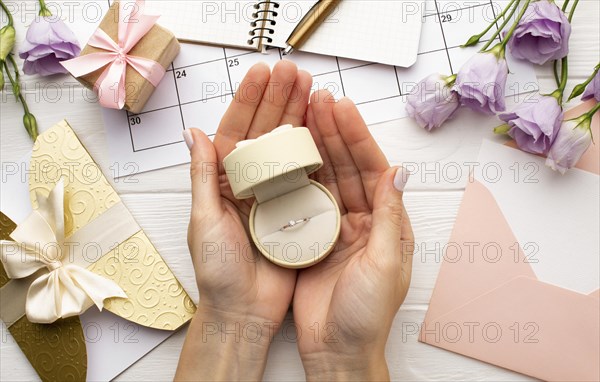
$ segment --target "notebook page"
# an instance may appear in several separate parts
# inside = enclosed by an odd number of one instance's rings
[[[253,7],[258,3],[254,1],[231,1],[171,0],[167,1],[149,0],[145,4],[146,13],[160,15],[157,23],[162,26],[172,31],[179,40],[184,41],[197,42],[246,48],[257,48],[258,40],[252,46],[247,42],[250,38],[251,23],[255,20],[253,15],[257,10]]]
[[[337,8],[304,44],[300,50],[309,52],[406,67],[410,66],[416,61],[422,22],[423,2],[410,0],[342,0]],[[302,17],[317,2],[314,0],[279,0],[276,30],[271,45],[282,48],[286,46],[285,42]]]

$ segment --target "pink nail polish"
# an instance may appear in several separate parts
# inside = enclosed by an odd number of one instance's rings
[[[394,187],[397,191],[402,192],[404,191],[407,182],[410,175],[410,174],[405,168],[401,167],[399,167],[396,172],[393,182]]]
[[[186,130],[183,131],[183,137],[187,146],[189,150],[191,150],[194,143],[193,137],[190,131],[186,129]]]

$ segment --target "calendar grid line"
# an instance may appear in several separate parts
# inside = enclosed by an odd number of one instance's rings
[[[394,66],[394,70],[397,83],[398,87],[399,95],[402,96],[402,93],[401,86],[398,74],[398,71],[396,66]]]
[[[497,16],[496,15],[495,10],[493,6],[492,0],[490,0],[490,5],[492,9],[492,13],[495,20]],[[498,30],[500,28],[497,21],[495,22],[496,30]],[[498,36],[499,41],[501,42],[502,40],[501,32]]]
[[[454,12],[459,12],[465,10],[473,9],[479,7],[487,6],[489,4],[483,3],[482,4],[478,4],[461,8],[452,9],[447,11],[439,12],[439,10],[436,10],[436,13],[427,14],[422,17],[425,18],[433,16],[437,16]],[[492,10],[493,8],[493,4],[490,0],[490,3],[492,3]],[[436,3],[436,7],[437,9],[437,5]]]
[[[229,85],[230,87],[232,93],[234,90],[231,78],[231,74],[229,69],[228,58],[227,53],[225,48],[223,48],[224,61],[227,72],[229,83]]]
[[[128,128],[130,140],[131,141],[132,151],[135,152],[135,147],[134,140],[131,128],[130,119],[130,114],[127,110],[125,114],[128,127]]]
[[[336,59],[335,57],[337,67],[339,74],[340,81],[342,90],[342,92],[345,98],[346,95],[343,78],[342,77],[342,72],[340,68],[339,59],[337,56]]]
[[[455,73],[454,72],[451,60],[444,30],[442,21],[438,5],[438,0],[434,0],[436,10],[438,17],[439,22],[443,40],[448,61],[450,68],[451,75]]]
[[[214,96],[202,99],[184,102],[185,103],[181,103],[181,106],[183,106],[201,102],[204,102],[220,98],[224,98],[228,96],[235,96],[235,92],[228,92]]]
[[[146,151],[163,147],[171,146],[177,144],[183,143],[185,141],[183,140],[179,140],[177,141],[170,142],[168,143],[160,144],[153,146],[143,148],[135,150],[136,153]]]
[[[179,104],[172,104],[174,105],[167,106],[149,110],[143,111],[139,113],[135,114],[132,114],[128,112],[130,117],[136,116],[140,116],[148,114],[154,112],[170,109],[179,107]]]
[[[181,103],[179,91],[177,81],[177,76],[175,70],[173,70],[173,78],[175,87],[175,91],[177,95],[177,103],[179,107],[180,114],[182,123],[182,130],[186,130],[184,115],[183,117],[183,112],[181,108]],[[173,68],[173,64],[171,64],[172,69]]]
[[[396,95],[394,96],[390,96],[378,99],[372,100],[356,103],[357,106],[364,105],[368,104],[382,101],[396,98],[400,98],[404,96],[402,95]]]

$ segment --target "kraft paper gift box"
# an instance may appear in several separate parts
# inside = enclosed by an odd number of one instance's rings
[[[533,156],[503,145],[483,142],[479,159],[480,168],[489,164],[495,174],[504,174],[486,176],[476,170],[472,182],[468,184],[444,258],[420,335],[420,341],[544,380],[557,381],[598,381],[600,377],[600,303],[598,249],[598,215],[600,151],[597,143],[592,145],[573,169],[563,176],[544,166],[544,158]],[[566,118],[575,118],[589,109],[588,103],[566,113]],[[592,122],[593,136],[597,137],[600,132],[598,116]]]
[[[17,176],[16,185],[3,183],[3,212],[0,216],[0,238],[3,242],[2,262],[0,266],[0,316],[14,339],[43,381],[71,381],[104,380],[113,378],[191,319],[195,310],[194,304],[177,279],[132,216],[66,121],[62,121],[40,135],[35,143],[27,171],[28,185]],[[48,203],[46,199],[58,189],[59,185],[64,187],[64,242],[71,240],[81,248],[88,245],[94,249],[83,253],[75,249],[61,259],[63,269],[74,264],[120,287],[127,296],[105,299],[102,312],[93,306],[79,316],[75,315],[48,323],[32,323],[26,314],[26,302],[29,288],[35,280],[54,271],[44,266],[31,276],[10,279],[6,266],[7,257],[11,256],[4,244],[12,242],[17,227],[25,220],[16,204],[24,194],[29,194],[33,211],[40,211],[39,202]],[[101,232],[90,235],[90,227],[104,227]],[[3,351],[10,345],[3,342]],[[14,222],[9,215],[15,216]],[[82,240],[87,236],[89,241]]]
[[[180,50],[180,45],[173,33],[155,23],[151,28],[127,54],[133,56],[140,57],[157,62],[166,70],[178,54]],[[119,42],[119,21],[123,22],[121,27],[127,26],[128,23],[135,24],[141,15],[143,8],[143,1],[130,2],[122,1],[115,1],[109,9],[99,26],[113,41]],[[142,111],[146,103],[155,90],[155,86],[131,65],[127,65],[125,73],[125,99],[124,108],[133,113],[138,113]],[[106,69],[106,65],[88,74],[78,76],[72,71],[70,66],[66,66],[84,86],[92,90]],[[105,51],[88,43],[81,52],[80,57]],[[109,91],[112,97],[116,97],[112,93],[116,92],[116,84],[111,84]],[[119,5],[123,3],[123,11],[131,12],[131,15],[121,15]]]
[[[281,266],[289,268],[304,268],[322,261],[332,250],[339,236],[341,218],[339,208],[333,196],[324,186],[313,180],[309,179],[309,175],[317,171],[324,164],[308,128],[302,127],[294,128],[290,125],[284,125],[256,139],[239,142],[236,147],[223,161],[224,165],[234,196],[238,199],[256,198],[249,216],[249,229],[253,240],[260,252],[271,261]]]

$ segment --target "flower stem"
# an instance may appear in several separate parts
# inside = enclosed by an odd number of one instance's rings
[[[506,46],[506,45],[512,36],[519,23],[523,16],[529,5],[531,0],[526,0],[524,4],[515,21],[505,36],[501,46],[502,50],[504,50]]]
[[[562,11],[565,12],[568,5],[570,1],[571,0],[565,0],[563,3],[562,7]]]
[[[562,96],[566,87],[568,79],[568,56],[566,56],[562,59],[561,64],[561,73],[560,84],[559,89],[561,93],[560,103],[562,103]]]
[[[558,64],[559,60],[554,60],[553,63],[553,74],[555,81],[557,87],[560,87],[560,78],[558,72]]]
[[[48,17],[52,16],[52,14],[46,6],[45,1],[43,0],[38,0],[40,5],[39,17],[40,16],[44,17]]]
[[[558,87],[555,91],[549,94],[551,96],[555,98],[560,106],[562,107],[563,102],[564,90],[565,90],[568,78],[568,58],[566,55],[561,61],[561,75]]]
[[[13,24],[13,18],[11,14],[7,8],[2,0],[0,0],[0,6],[2,9],[7,15],[8,19],[8,24],[6,25],[12,26]]]
[[[19,86],[19,77],[18,70],[15,70],[15,77],[12,76],[9,69],[8,64],[4,61],[5,70],[14,89],[15,85]],[[18,98],[22,105],[25,113],[29,113],[29,109],[25,99],[23,96],[21,91],[19,91],[14,95]],[[11,53],[8,57],[12,64],[14,68],[15,66],[16,68],[16,63],[13,58]]]
[[[600,102],[598,102],[591,110],[586,113],[587,117],[591,119],[596,112],[600,109]]]
[[[23,108],[24,112],[24,126],[30,137],[34,142],[37,138],[38,134],[37,125],[35,122],[35,118],[30,112],[28,106],[24,97],[22,93],[19,88],[19,84],[18,80],[19,78],[18,69],[15,61],[11,54],[9,54],[8,59],[11,63],[15,71],[15,77],[12,76],[10,69],[7,62],[5,61],[2,62],[5,71],[13,88],[14,95],[16,100],[20,102]],[[29,127],[25,120],[27,119],[32,119],[34,123],[29,123]]]
[[[497,17],[487,26],[485,30],[484,30],[480,33],[471,37],[468,42],[463,45],[463,47],[474,45],[479,42],[480,39],[502,18],[515,2],[515,1],[519,2],[521,0],[511,0],[509,3]]]
[[[505,17],[502,23],[484,46],[480,51],[481,52],[485,51],[502,31],[511,19],[514,14],[518,8],[519,4],[521,0],[517,0],[507,17]]]
[[[573,4],[569,13],[568,18],[569,23],[571,23],[573,17],[575,12],[575,10],[579,2],[579,0],[574,0]]]
[[[19,82],[20,80],[20,73],[16,62],[12,54],[9,54],[8,59],[11,63],[14,69],[15,73],[15,81]]]

